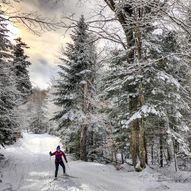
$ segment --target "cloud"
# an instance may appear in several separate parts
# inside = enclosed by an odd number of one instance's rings
[[[60,56],[60,47],[62,46],[64,47],[69,40],[70,42],[70,38],[68,34],[64,36],[65,32],[65,29],[61,29],[56,31],[51,31],[43,32],[40,37],[33,34],[29,31],[22,25],[17,25],[17,26],[21,32],[21,36],[23,40],[30,48],[26,50],[26,53],[29,57],[30,61],[32,64],[29,70],[31,80],[34,86],[38,86],[42,89],[47,88],[50,84],[51,78],[56,74],[57,70],[57,65],[59,61],[58,57]],[[22,0],[21,3],[16,3],[14,7],[22,12],[37,12],[45,18],[50,17],[62,18],[63,15],[68,15],[72,13],[75,13],[77,19],[81,14],[86,14],[90,17],[88,6],[93,3],[86,0],[86,6],[79,4],[78,0],[35,0]]]
[[[23,0],[23,5],[30,8],[30,10],[37,10],[43,15],[44,13],[47,17],[51,17],[67,15],[73,13],[77,15],[78,16],[87,12],[88,9],[87,8],[81,1],[77,0]],[[89,4],[90,3],[86,2],[86,5],[89,6]],[[92,2],[91,3],[92,5]]]
[[[29,55],[29,60],[32,64],[29,69],[30,78],[34,87],[38,87],[41,89],[46,89],[50,86],[51,78],[55,76],[57,71],[57,66],[59,63],[59,57],[60,53],[59,53],[61,45],[61,44],[65,44],[66,39],[68,38],[63,39],[65,38],[62,35],[55,32],[48,32],[44,33],[39,37],[28,32],[23,32],[25,30],[22,30],[22,36],[23,39],[27,44],[30,48],[26,50],[26,54]]]
[[[39,58],[38,60],[29,67],[30,78],[33,86],[35,87],[39,87],[41,89],[46,89],[50,86],[51,82],[51,79],[55,77],[57,73],[58,69],[57,65],[53,65],[51,64],[46,60],[42,58]]]
[[[46,66],[48,65],[47,60],[44,60],[42,57],[40,60],[39,58],[39,63],[40,61],[41,65]]]
[[[64,8],[62,1],[58,1],[58,2],[55,0],[49,1],[51,0],[23,0],[22,2],[22,6],[26,8],[27,10],[28,8],[32,11],[37,11],[42,15],[44,14],[45,16],[45,13],[47,17],[52,17],[56,13],[60,14],[62,9],[62,11],[64,10],[63,6]],[[46,14],[47,13],[48,13],[50,14]]]
[[[64,15],[65,16],[69,16],[73,15],[74,18],[77,19],[83,14],[85,17],[86,18],[90,18],[91,16],[95,16],[96,12],[96,9],[100,6],[98,5],[103,4],[103,0],[90,1],[84,0],[22,0],[22,3],[20,3],[22,8],[22,11],[27,12],[31,12],[36,11],[43,16],[51,18],[58,18],[62,19]]]

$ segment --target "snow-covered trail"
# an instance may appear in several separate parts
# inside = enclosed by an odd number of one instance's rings
[[[3,170],[3,185],[0,190],[18,190],[22,191],[35,190],[40,190],[44,183],[48,183],[50,175],[54,168],[50,160],[48,153],[50,150],[54,150],[55,145],[59,144],[59,139],[56,137],[45,134],[46,135],[36,135],[24,133],[23,138],[14,145],[9,147],[5,150],[3,152],[7,159],[6,163]],[[1,152],[2,154],[2,149]]]
[[[177,191],[190,191],[191,184],[185,183],[186,184],[178,183],[157,182],[155,175],[147,171],[140,173],[121,171],[116,171],[113,166],[79,161],[69,161],[69,168],[67,168],[67,173],[74,177],[62,177],[62,170],[59,168],[59,176],[58,180],[53,181],[54,175],[54,159],[50,159],[48,153],[51,149],[53,151],[59,143],[59,139],[56,137],[45,134],[45,135],[24,134],[23,138],[19,142],[3,151],[4,155],[9,159],[3,166],[2,172],[3,170],[2,184],[0,181],[0,191],[81,191],[152,191],[170,190]]]

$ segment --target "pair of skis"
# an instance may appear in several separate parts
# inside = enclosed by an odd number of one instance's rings
[[[58,177],[54,178],[54,180],[58,180],[58,178],[61,179],[59,178],[64,178],[62,179],[67,178],[77,178],[77,177],[69,175],[70,174],[65,174],[64,176],[60,177],[56,178]]]

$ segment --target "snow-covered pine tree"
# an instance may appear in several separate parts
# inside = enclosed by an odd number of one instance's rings
[[[16,111],[14,111],[15,107],[17,106],[18,92],[16,89],[15,84],[15,77],[12,71],[12,55],[11,53],[12,49],[12,45],[10,41],[8,39],[8,34],[7,25],[2,15],[0,15],[0,42],[1,40],[0,49],[0,144],[9,144],[14,142],[19,131],[18,126],[19,128],[19,124],[17,122],[17,116]]]
[[[21,38],[17,38],[16,40],[15,38],[16,44],[14,47],[14,51],[13,52],[14,56],[13,65],[13,72],[15,73],[16,77],[16,86],[21,96],[21,101],[22,103],[26,102],[28,97],[32,92],[32,86],[29,77],[29,73],[27,69],[31,63],[27,60],[28,58],[27,54],[26,56],[24,50],[26,48],[28,48],[26,44],[23,42],[22,42]]]
[[[183,32],[182,35],[183,39],[180,43],[181,55],[182,53],[185,62],[189,65],[190,65],[191,61],[191,37],[190,33],[187,33]],[[189,28],[191,31],[191,11],[190,6],[191,8],[191,2],[188,2],[188,6],[185,7],[187,13],[185,19],[186,17],[185,23]],[[190,150],[191,152],[191,126],[189,125],[190,132],[188,133],[188,137]],[[189,83],[187,87],[185,88],[191,91],[191,74],[189,74],[188,79]],[[190,156],[190,160],[187,160],[187,157],[186,159],[183,164],[190,163],[191,158]],[[190,115],[188,115],[187,118],[188,121],[190,121]],[[191,107],[190,102],[188,102],[188,103],[191,109]],[[186,168],[188,167],[185,164]]]
[[[115,133],[116,130],[116,139],[123,150],[129,143],[128,138],[129,131],[122,128],[129,128],[129,124],[135,119],[144,116],[145,130],[145,134],[147,142],[145,145],[146,151],[153,150],[153,145],[155,145],[155,156],[152,152],[148,155],[153,159],[148,160],[153,162],[154,156],[156,161],[160,161],[160,166],[163,166],[164,162],[173,161],[175,162],[175,154],[184,152],[189,155],[189,151],[187,143],[188,126],[190,122],[187,117],[190,111],[189,102],[190,88],[188,88],[189,84],[189,78],[190,67],[188,63],[182,58],[181,49],[178,43],[180,37],[173,31],[169,31],[164,28],[160,28],[161,33],[159,33],[159,28],[151,26],[144,35],[143,44],[145,55],[145,62],[140,63],[137,65],[133,63],[129,65],[126,60],[126,51],[113,55],[112,61],[109,65],[110,71],[108,75],[104,80],[105,83],[103,87],[104,91],[102,96],[109,100],[111,102],[111,106],[108,110],[110,119],[113,123]],[[139,106],[133,115],[129,115],[128,109],[130,104],[128,96],[132,91],[141,82],[144,87],[144,104]],[[118,145],[116,141],[116,148]],[[159,157],[155,158],[157,154]],[[167,160],[163,161],[165,157]]]
[[[127,84],[121,82],[126,76],[127,78],[128,73],[126,68],[128,67],[126,60],[127,56],[126,54],[122,55],[123,50],[117,49],[113,51],[112,50],[111,54],[111,58],[109,58],[109,63],[107,63],[108,68],[107,69],[107,73],[102,74],[102,80],[103,82],[100,88],[100,95],[101,100],[104,100],[108,102],[108,107],[107,107],[101,111],[107,114],[111,124],[112,128],[112,136],[113,142],[111,150],[113,150],[114,155],[121,154],[121,158],[123,163],[124,157],[129,158],[130,147],[129,146],[130,141],[129,140],[129,134],[130,136],[129,130],[125,125],[128,119],[129,115],[128,103],[129,103],[128,95],[129,93]],[[111,156],[113,157],[111,159],[116,161],[116,157]]]
[[[87,160],[87,154],[86,145],[88,129],[91,127],[91,115],[93,108],[92,103],[92,97],[94,89],[95,69],[96,59],[96,55],[95,48],[93,44],[93,39],[88,32],[88,27],[84,20],[82,15],[79,21],[71,36],[73,43],[68,44],[63,54],[63,64],[59,66],[61,70],[59,71],[60,78],[56,86],[55,85],[56,91],[55,95],[58,97],[55,100],[55,104],[62,107],[61,111],[57,113],[54,119],[57,119],[59,122],[59,128],[61,131],[62,136],[68,135],[64,138],[66,142],[64,143],[68,146],[69,141],[71,137],[80,137],[78,139],[80,147],[79,146],[80,151],[79,155],[81,160]],[[72,136],[75,134],[77,136]]]
[[[189,152],[187,141],[187,136],[189,128],[188,128],[190,121],[187,117],[190,112],[189,99],[190,89],[188,88],[189,84],[189,76],[190,66],[185,60],[182,54],[182,50],[179,44],[181,37],[174,31],[160,28],[161,33],[156,29],[147,33],[147,38],[145,38],[145,45],[150,61],[150,65],[145,66],[145,76],[148,81],[144,81],[145,87],[145,105],[144,112],[150,113],[145,123],[146,129],[146,136],[152,137],[153,142],[151,145],[147,144],[150,149],[154,142],[156,146],[159,145],[158,149],[160,154],[158,159],[162,168],[165,162],[172,161],[176,162],[176,154],[184,153],[188,156]],[[149,139],[146,140],[149,144]],[[152,128],[148,128],[149,125]],[[167,161],[164,160],[166,157]]]

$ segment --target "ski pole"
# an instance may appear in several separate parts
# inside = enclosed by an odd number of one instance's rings
[[[51,157],[50,155],[49,162],[49,178],[51,175]]]
[[[67,166],[69,170],[70,170],[68,162],[67,161]]]

